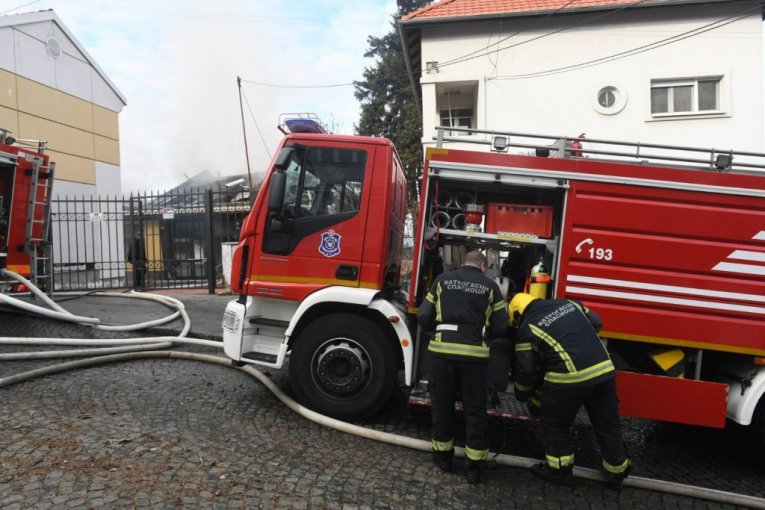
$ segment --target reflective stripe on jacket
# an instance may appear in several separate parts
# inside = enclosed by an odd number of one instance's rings
[[[427,349],[433,354],[460,359],[488,360],[489,348],[484,339],[484,327],[490,338],[501,336],[507,328],[508,320],[506,303],[497,284],[482,273],[479,269],[472,266],[463,266],[438,276],[422,304],[418,313],[418,321],[425,331],[435,331]]]
[[[583,304],[573,300],[552,299],[543,301],[532,301],[524,312],[516,339],[515,349],[516,359],[515,385],[517,393],[526,393],[541,383],[541,379],[552,384],[591,384],[615,377],[615,369],[603,343],[595,331],[600,328],[600,319],[594,312],[590,312]]]

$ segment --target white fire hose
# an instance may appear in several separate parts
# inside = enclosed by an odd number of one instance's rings
[[[45,303],[49,308],[36,305],[0,293],[0,302],[17,308],[49,318],[71,322],[105,331],[135,331],[164,324],[181,317],[184,325],[180,333],[176,336],[145,337],[133,339],[109,339],[30,338],[0,337],[0,344],[13,345],[50,345],[89,346],[89,349],[62,350],[21,353],[8,353],[0,354],[0,361],[34,359],[78,357],[169,348],[174,343],[185,343],[220,348],[221,344],[217,342],[190,338],[186,338],[191,326],[189,317],[182,302],[169,296],[132,292],[128,294],[108,292],[99,292],[92,295],[98,296],[127,298],[154,301],[174,309],[175,312],[163,318],[130,325],[100,325],[101,320],[97,318],[78,316],[66,310],[27,279],[10,270],[1,269],[0,276],[13,279],[29,288],[31,293]]]

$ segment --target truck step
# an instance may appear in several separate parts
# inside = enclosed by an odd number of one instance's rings
[[[271,319],[263,317],[253,317],[249,319],[249,323],[262,326],[285,329],[289,326],[289,321],[278,320],[276,319]]]
[[[492,401],[491,396],[487,400],[487,415],[510,420],[537,420],[529,412],[525,404],[516,400],[514,396],[509,392],[496,392],[497,401]],[[410,390],[408,404],[411,406],[432,407],[431,399],[427,387],[427,383],[420,381],[417,385]],[[575,425],[590,425],[589,419],[583,408],[579,410],[575,419]],[[455,409],[458,413],[463,411],[463,406],[461,401],[457,401],[455,405]]]
[[[242,361],[254,361],[273,364],[277,362],[278,356],[274,354],[269,354],[257,352],[247,352],[242,354]]]

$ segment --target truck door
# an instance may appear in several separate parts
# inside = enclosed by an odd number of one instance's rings
[[[322,287],[333,285],[358,287],[361,266],[368,201],[361,196],[368,193],[370,174],[367,170],[373,159],[373,149],[357,148],[327,142],[321,147],[296,145],[284,170],[286,180],[283,205],[280,210],[263,215],[258,230],[263,231],[262,242],[256,248],[250,278],[250,294],[294,300],[299,300]]]

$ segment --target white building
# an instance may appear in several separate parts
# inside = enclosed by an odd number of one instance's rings
[[[450,125],[489,130],[574,136],[584,133],[591,138],[763,152],[763,7],[761,1],[743,0],[524,0],[441,0],[403,17],[399,26],[411,79],[422,108],[423,145],[433,145],[436,125]]]
[[[126,104],[126,99],[52,10],[14,15],[0,16],[0,128],[10,130],[17,139],[45,140],[52,161],[56,162],[56,179],[53,190],[54,196],[121,195],[118,114]]]

